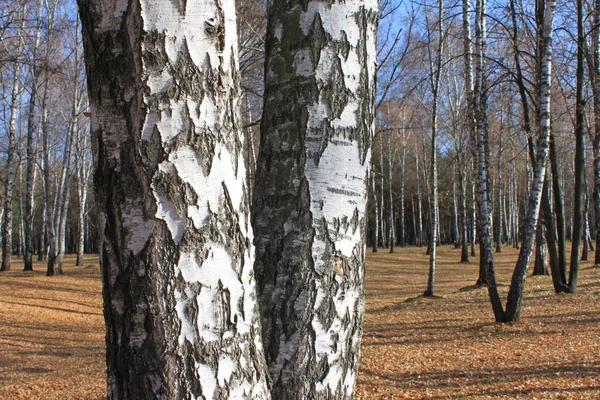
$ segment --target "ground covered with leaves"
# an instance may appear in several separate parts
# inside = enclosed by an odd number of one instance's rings
[[[486,399],[600,399],[600,268],[593,268],[590,263],[582,263],[578,293],[573,295],[554,295],[550,276],[528,277],[521,323],[495,324],[485,288],[473,287],[478,275],[477,259],[468,264],[461,264],[459,250],[444,246],[438,252],[435,298],[420,297],[426,286],[428,261],[422,248],[404,248],[391,255],[385,248],[367,256],[366,308],[361,367],[356,397],[360,399],[436,399],[459,398]],[[96,258],[86,259],[85,267],[73,267],[74,259],[67,258],[64,276],[47,278],[41,264],[35,266],[36,272],[22,272],[20,260],[14,260],[13,271],[0,273],[0,399],[102,399],[105,395],[104,335],[100,275]],[[505,248],[502,254],[496,254],[499,288],[505,297],[517,254],[513,249]]]
[[[444,246],[438,253],[436,277],[436,298],[421,297],[426,288],[429,259],[421,248],[396,249],[396,255],[383,250],[368,255],[366,282],[366,310],[362,349],[362,357],[357,399],[436,399],[457,398],[490,399],[600,399],[600,269],[587,262],[582,262],[577,294],[555,295],[550,276],[528,276],[521,321],[513,324],[495,324],[486,289],[473,286],[478,276],[478,257],[468,264],[459,263],[461,251]],[[511,248],[504,248],[502,254],[495,254],[499,289],[505,300],[518,252]]]

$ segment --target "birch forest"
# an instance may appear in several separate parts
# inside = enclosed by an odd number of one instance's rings
[[[365,252],[403,252],[406,247],[420,247],[430,260],[425,296],[436,296],[437,247],[450,244],[461,251],[455,262],[479,264],[479,279],[465,284],[486,286],[494,321],[504,323],[520,320],[527,276],[548,275],[557,294],[577,292],[580,260],[600,260],[600,167],[600,0],[449,0],[223,1],[0,0],[0,215],[2,271],[33,269],[33,260],[44,261],[48,277],[62,275],[65,254],[76,254],[76,266],[84,266],[83,254],[100,254],[107,335],[108,398],[181,398],[185,392],[204,398],[352,398],[355,387],[363,323]],[[507,298],[499,294],[493,257],[508,247],[519,250]]]

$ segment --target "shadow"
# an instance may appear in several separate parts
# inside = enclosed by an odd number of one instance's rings
[[[103,316],[102,312],[93,312],[77,311],[70,309],[57,307],[53,307],[45,305],[38,305],[23,303],[15,302],[4,300],[0,300],[0,303],[11,304],[20,306],[36,308],[48,310],[52,310],[69,313],[84,315],[90,315]]]
[[[504,391],[495,389],[502,384],[511,384],[515,382],[522,382],[535,378],[541,380],[555,380],[558,375],[563,380],[593,379],[597,380],[600,373],[600,366],[597,362],[592,364],[572,364],[542,365],[535,367],[522,368],[476,369],[458,369],[446,371],[436,371],[408,373],[390,375],[376,372],[367,368],[362,369],[362,383],[370,383],[369,378],[373,378],[377,382],[384,381],[393,387],[405,389],[409,387],[421,387],[428,390],[442,389],[452,393],[452,388],[464,388],[464,386],[481,385],[483,390],[470,392],[469,395],[498,395],[525,394],[534,391],[566,391],[573,390],[577,391],[594,390],[600,386],[589,386],[573,388],[555,388],[551,389],[545,386],[528,388],[522,390],[510,389]],[[493,387],[486,390],[485,385]],[[460,392],[462,398],[465,392]]]
[[[486,287],[486,285],[480,284],[475,284],[473,285],[467,286],[459,289],[456,293],[460,293],[469,292],[481,289],[485,289]]]

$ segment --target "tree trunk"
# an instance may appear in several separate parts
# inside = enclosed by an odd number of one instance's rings
[[[541,57],[540,64],[538,106],[538,140],[534,165],[533,177],[528,202],[527,212],[524,223],[524,238],[511,282],[506,309],[506,322],[516,321],[520,319],[520,311],[522,306],[524,285],[534,246],[536,229],[543,189],[548,154],[550,125],[550,101],[552,46],[552,30],[556,0],[548,0],[545,8],[543,25],[541,30],[540,45],[540,53]]]
[[[31,81],[31,87],[29,95],[29,106],[27,124],[27,132],[26,155],[27,161],[26,184],[25,202],[24,217],[25,221],[24,228],[24,240],[25,244],[24,253],[24,271],[29,271],[33,270],[33,242],[34,198],[36,174],[37,169],[36,166],[37,158],[34,134],[36,130],[35,120],[39,71],[37,54],[40,46],[41,28],[41,24],[39,21],[35,28],[34,41],[32,52]],[[43,10],[44,1],[40,0],[38,4],[38,10],[37,15],[41,17]]]
[[[393,193],[393,171],[392,169],[393,165],[392,148],[392,144],[391,137],[392,131],[390,131],[388,137],[388,206],[389,210],[388,215],[388,229],[387,227],[388,234],[389,252],[394,254],[395,238],[394,208]]]
[[[466,179],[465,174],[464,167],[459,164],[459,191],[460,213],[460,217],[461,225],[460,223],[461,243],[461,262],[465,263],[469,263],[468,236],[468,227],[466,211]]]
[[[379,168],[380,173],[379,178],[380,178],[379,195],[379,218],[380,236],[382,247],[385,248],[387,247],[387,240],[388,238],[385,231],[384,216],[385,203],[384,198],[384,160],[383,139],[384,138],[380,137],[379,144],[380,155],[379,159],[380,163]],[[380,136],[383,136],[383,133],[380,133]]]
[[[485,271],[485,276],[480,276],[480,283],[486,282],[490,299],[496,322],[504,321],[504,313],[496,285],[491,232],[491,217],[489,165],[488,161],[489,155],[489,133],[487,127],[486,87],[484,74],[486,39],[486,5],[485,0],[477,0],[475,14],[476,18],[475,29],[476,63],[474,84],[472,94],[470,95],[475,124],[472,130],[473,155],[477,165],[477,201],[479,209],[480,261],[480,271]]]
[[[406,244],[406,239],[405,208],[405,171],[406,153],[407,141],[408,139],[405,131],[403,126],[402,136],[403,134],[403,140],[401,156],[400,175],[400,197],[399,216],[398,220],[400,225],[399,227],[400,239],[400,246],[405,248]]]
[[[476,240],[477,236],[476,229],[477,225],[476,202],[476,191],[475,187],[476,185],[474,180],[471,186],[471,228],[470,230],[471,256],[474,257],[476,256]],[[480,278],[485,275],[484,269],[482,272],[481,265],[480,266]]]
[[[593,29],[590,33],[592,40],[592,51],[591,58],[592,62],[589,71],[593,96],[594,120],[593,157],[594,181],[593,194],[594,220],[596,235],[595,265],[600,265],[600,29]],[[593,22],[596,27],[600,25],[600,0],[594,0]]]
[[[434,36],[429,29],[427,34],[430,39],[427,48],[429,57],[431,76],[432,97],[431,132],[431,204],[430,229],[429,272],[427,288],[423,295],[428,296],[434,296],[436,251],[439,221],[438,204],[438,187],[437,164],[438,104],[442,65],[443,45],[444,40],[443,33],[443,0],[438,0],[437,20],[435,22],[437,29],[437,47],[432,55],[432,42],[431,38]]]
[[[453,168],[452,191],[453,210],[452,221],[452,240],[454,247],[458,249],[461,245],[460,241],[459,226],[459,220],[457,199],[456,192],[456,164]]]
[[[423,221],[422,208],[421,185],[419,166],[419,162],[418,151],[415,147],[415,158],[416,168],[417,188],[417,228],[418,226],[417,232],[418,236],[417,237],[417,246],[422,248],[423,242]]]
[[[4,211],[2,227],[2,263],[0,271],[7,271],[11,269],[12,241],[13,199],[15,181],[14,177],[17,159],[17,126],[16,126],[18,111],[20,103],[20,63],[14,62],[13,77],[7,136],[8,136],[6,171],[6,176],[4,192]]]
[[[577,287],[580,259],[580,248],[584,230],[584,195],[585,151],[584,147],[585,133],[584,119],[585,101],[583,94],[584,76],[584,59],[583,55],[585,38],[583,28],[583,4],[582,0],[577,0],[577,13],[578,39],[577,58],[576,81],[576,110],[575,133],[576,142],[575,147],[575,172],[573,218],[573,228],[570,263],[569,278],[569,288],[572,293],[576,292]]]
[[[542,219],[539,219],[536,235],[536,247],[535,260],[533,272],[533,276],[540,275],[549,275],[548,256],[548,249],[546,237],[546,233],[547,229]]]
[[[101,259],[107,351],[108,399],[243,398],[268,398],[267,372],[260,336],[260,325],[252,267],[253,253],[239,107],[239,84],[234,1],[181,3],[167,1],[115,2],[107,0],[79,0],[92,116],[92,140],[96,164],[95,189],[101,224]]]
[[[372,166],[369,175],[370,185],[371,183],[371,189],[373,209],[372,217],[373,219],[373,235],[374,237],[373,242],[373,252],[378,252],[379,232],[379,217],[378,219],[379,211],[375,181],[374,170]]]
[[[352,0],[327,2],[309,1],[303,3],[274,0],[269,3],[266,48],[266,66],[265,99],[253,215],[257,253],[255,268],[258,285],[265,349],[273,384],[271,392],[273,399],[349,399],[353,394],[360,353],[359,347],[362,330],[363,301],[365,211],[370,142],[374,126],[374,95],[376,2]]]

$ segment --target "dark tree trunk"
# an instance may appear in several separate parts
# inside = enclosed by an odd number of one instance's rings
[[[295,2],[274,0],[269,3],[266,48],[265,101],[253,209],[256,255],[255,267],[261,312],[264,345],[272,380],[271,398],[276,399],[349,399],[353,394],[360,353],[364,291],[365,223],[366,190],[368,186],[368,157],[374,123],[374,88],[376,3],[352,0],[323,3],[319,1]],[[346,60],[355,60],[351,75],[344,70]],[[379,187],[379,200],[383,200],[383,188]]]
[[[583,0],[577,0],[577,15],[578,37],[577,59],[576,82],[576,110],[575,133],[576,142],[575,145],[575,177],[574,190],[573,223],[573,228],[569,278],[569,288],[572,293],[576,292],[578,279],[580,260],[580,250],[581,242],[584,232],[584,201],[585,143],[585,127],[584,122],[585,100],[583,95],[584,75],[584,44],[585,38],[583,28]]]

